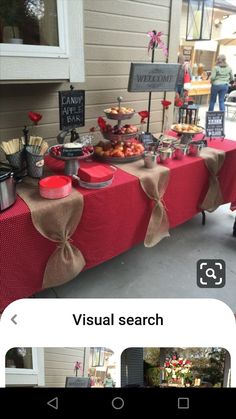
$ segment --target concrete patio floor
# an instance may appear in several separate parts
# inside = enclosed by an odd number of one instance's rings
[[[170,231],[171,237],[165,239],[155,247],[147,249],[141,244],[105,263],[92,269],[83,272],[71,282],[56,288],[43,291],[37,294],[36,298],[141,298],[145,297],[160,298],[215,298],[224,301],[236,314],[236,239],[231,235],[236,212],[231,212],[228,204],[219,208],[213,213],[207,215],[206,226],[201,226],[201,214],[197,215],[186,223]],[[224,288],[216,289],[203,289],[198,287],[196,283],[196,264],[198,260],[203,259],[223,259],[226,263],[226,284]],[[227,138],[236,139],[236,120],[226,119],[225,128]],[[201,107],[200,112],[200,123],[204,125],[206,107]]]
[[[183,298],[216,298],[226,302],[236,314],[236,264],[235,260],[236,240],[232,235],[232,228],[235,216],[229,209],[229,205],[224,205],[212,214],[207,214],[207,221],[205,226],[201,226],[201,215],[199,214],[183,225],[171,230],[171,237],[165,239],[154,248],[146,248],[141,244],[103,264],[81,273],[76,279],[62,286],[40,292],[35,296],[41,298],[123,298],[141,298],[145,297],[160,298],[178,297]],[[203,289],[198,287],[196,283],[196,262],[202,258],[213,258],[225,260],[227,273],[226,284],[224,288],[216,289]]]

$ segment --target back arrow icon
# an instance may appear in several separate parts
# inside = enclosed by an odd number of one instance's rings
[[[47,402],[47,406],[48,405],[53,408],[53,409],[58,410],[58,397],[56,397]]]
[[[11,319],[12,322],[16,325],[17,325],[17,322],[15,320],[17,316],[17,314],[15,314]]]

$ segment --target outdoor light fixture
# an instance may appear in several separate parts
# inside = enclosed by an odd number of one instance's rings
[[[218,28],[222,23],[222,21],[221,20],[217,18],[217,19],[214,20],[214,24],[216,28],[217,27]]]
[[[212,25],[213,20],[214,0],[188,0],[187,26],[186,33],[186,41],[209,40],[211,39]]]

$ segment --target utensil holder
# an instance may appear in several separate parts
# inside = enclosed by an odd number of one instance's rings
[[[189,144],[188,147],[188,155],[192,157],[198,157],[200,153],[201,148],[202,150],[202,145],[193,144]]]
[[[170,151],[166,148],[161,148],[163,149],[159,149],[159,159],[160,163],[168,163],[168,162],[170,159],[172,155],[172,152]]]
[[[26,155],[28,174],[29,176],[35,178],[41,178],[43,174],[44,159],[43,155],[36,154],[33,152],[33,148],[35,148],[31,146],[27,146],[26,149]]]
[[[12,168],[21,170],[25,168],[26,164],[25,158],[25,154],[24,149],[23,149],[13,154],[10,154],[6,155],[6,157]]]
[[[153,154],[145,154],[144,157],[144,167],[147,168],[154,168],[156,166],[157,162],[156,163],[157,155]]]

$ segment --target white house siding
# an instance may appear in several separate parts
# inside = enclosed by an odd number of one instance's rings
[[[45,381],[45,386],[50,387],[65,387],[66,376],[71,377],[75,376],[74,366],[77,361],[81,363],[82,369],[78,371],[78,377],[83,375],[87,377],[89,357],[90,348],[82,348],[78,347],[74,348],[64,348],[45,348],[44,353],[44,359]]]
[[[181,11],[181,0],[84,0],[85,60],[85,66],[86,82],[82,84],[75,84],[75,88],[86,90],[86,120],[85,127],[79,129],[80,133],[89,132],[90,128],[97,125],[97,117],[103,114],[104,109],[116,103],[117,96],[123,96],[125,105],[134,107],[137,112],[148,108],[148,93],[128,93],[127,90],[130,62],[150,62],[150,56],[147,50],[149,39],[146,34],[149,31],[155,29],[164,33],[163,40],[168,45],[168,36],[170,24],[170,17],[172,12],[172,22],[170,34],[170,47],[169,62],[176,62],[179,42],[179,18]],[[55,138],[59,131],[58,96],[58,90],[70,89],[68,81],[63,83],[15,84],[0,85],[0,140],[5,140],[17,137],[22,134],[22,127],[31,124],[27,115],[28,111],[34,111],[42,113],[43,117],[37,128],[37,134],[42,136],[51,143],[55,143]],[[153,133],[161,130],[162,112],[162,106],[160,102],[165,94],[161,92],[152,94],[151,122],[149,127]],[[165,58],[161,50],[157,49],[155,53],[155,61],[164,62]],[[139,123],[140,117],[136,114],[132,120],[135,125]]]

